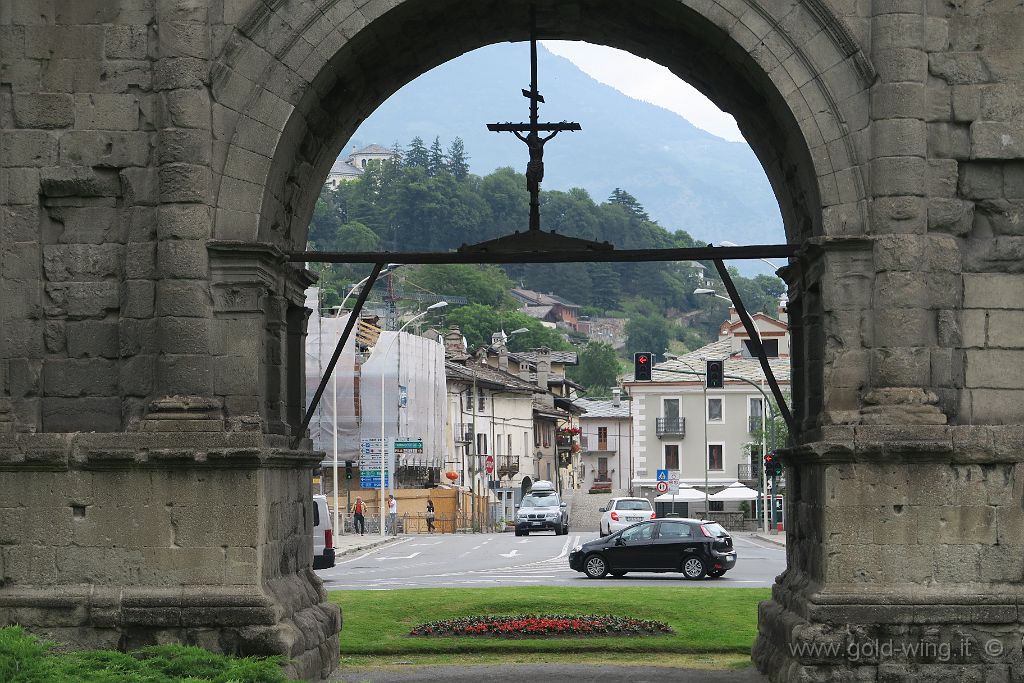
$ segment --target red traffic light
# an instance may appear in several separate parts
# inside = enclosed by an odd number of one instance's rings
[[[764,456],[764,459],[765,463],[769,463],[773,462],[774,458],[771,454],[770,454]]]
[[[645,355],[639,355],[638,359],[637,357],[637,362],[641,364],[646,364],[649,360],[647,356]]]

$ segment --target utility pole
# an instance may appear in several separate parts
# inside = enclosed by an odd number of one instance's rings
[[[471,526],[476,524],[476,481],[477,441],[478,438],[476,426],[477,400],[477,370],[473,369],[473,377],[471,401],[472,401],[471,425],[472,433],[470,463],[471,516]]]

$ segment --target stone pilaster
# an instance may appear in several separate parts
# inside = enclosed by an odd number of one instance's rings
[[[156,299],[155,322],[157,351],[154,383],[148,406],[159,406],[162,397],[183,397],[186,403],[209,404],[213,393],[213,370],[210,359],[213,312],[209,283],[209,262],[206,244],[212,233],[212,142],[208,88],[208,60],[212,53],[208,3],[162,0],[157,3],[157,57],[154,67],[154,88],[159,94],[159,122],[155,157],[159,187],[156,241]],[[152,415],[159,424],[170,428],[179,423]]]

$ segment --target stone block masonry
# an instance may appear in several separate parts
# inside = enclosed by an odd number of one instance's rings
[[[292,660],[286,668],[297,677],[325,677],[337,663],[340,612],[328,601],[318,578],[311,572],[311,470],[319,454],[259,448],[257,434],[161,433],[122,435],[0,434],[0,623],[16,623],[66,644],[122,648],[177,640],[239,655],[278,653]]]

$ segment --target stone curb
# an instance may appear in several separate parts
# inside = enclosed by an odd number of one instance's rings
[[[343,550],[339,549],[336,549],[336,557],[339,557],[376,548],[391,543],[397,539],[393,537],[390,537],[383,540],[378,540],[374,542],[363,545],[353,546]]]
[[[758,533],[754,533],[753,537],[772,544],[785,548],[786,544],[785,540],[779,540],[775,537],[765,535]],[[782,538],[785,539],[784,535]]]

